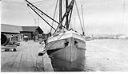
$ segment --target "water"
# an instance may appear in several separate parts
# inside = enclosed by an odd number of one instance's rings
[[[128,40],[123,40],[109,39],[106,39],[102,40],[96,40],[88,41],[87,44],[86,49],[87,47],[86,55],[85,53],[86,59],[86,70],[89,71],[128,71],[128,53],[127,55],[128,51]]]

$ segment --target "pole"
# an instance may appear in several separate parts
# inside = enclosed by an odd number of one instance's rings
[[[62,0],[59,0],[59,29],[62,29]]]
[[[66,29],[70,28],[69,27],[68,19],[68,15],[66,15]],[[66,11],[67,13],[68,5],[68,0],[66,0]]]

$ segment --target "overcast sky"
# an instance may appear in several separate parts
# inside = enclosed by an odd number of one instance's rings
[[[128,0],[75,0],[77,1],[78,9],[79,7],[80,16],[82,16],[81,13],[81,5],[83,5],[84,21],[85,27],[85,31],[88,35],[88,33],[97,34],[113,34],[119,33],[128,34]],[[2,0],[2,24],[20,25],[24,25],[28,26],[28,25],[32,26],[34,25],[38,26],[38,25],[46,32],[48,32],[50,28],[50,27],[43,22],[36,14],[27,7],[25,2],[23,1],[25,0]],[[39,2],[35,4],[37,6],[43,11],[45,12],[52,17],[53,17],[55,7],[56,3],[57,0],[28,0],[31,2]],[[71,26],[80,32],[81,32],[81,29],[79,20],[76,12],[76,8],[74,6],[74,10],[71,24],[73,25]],[[56,16],[56,21],[57,19],[58,16]],[[57,12],[56,12],[56,15],[59,13]],[[63,6],[65,5],[64,3]]]

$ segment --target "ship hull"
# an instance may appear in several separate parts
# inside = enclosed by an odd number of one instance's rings
[[[85,59],[85,49],[86,51],[85,46],[86,46],[84,41],[81,40],[73,37],[69,37],[67,38],[66,38],[54,41],[48,43],[49,47],[49,50],[48,48],[47,53],[51,59],[51,63],[53,67],[54,71],[84,71]]]

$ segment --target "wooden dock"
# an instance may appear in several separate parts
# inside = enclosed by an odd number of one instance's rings
[[[42,50],[40,49],[43,49],[43,46],[37,42],[31,41],[27,41],[29,42],[21,42],[20,46],[17,47],[17,51],[15,52],[1,52],[1,71],[4,72],[36,72],[49,71],[53,71],[50,61],[50,60],[47,55],[46,53],[44,56],[38,56],[38,52]]]

